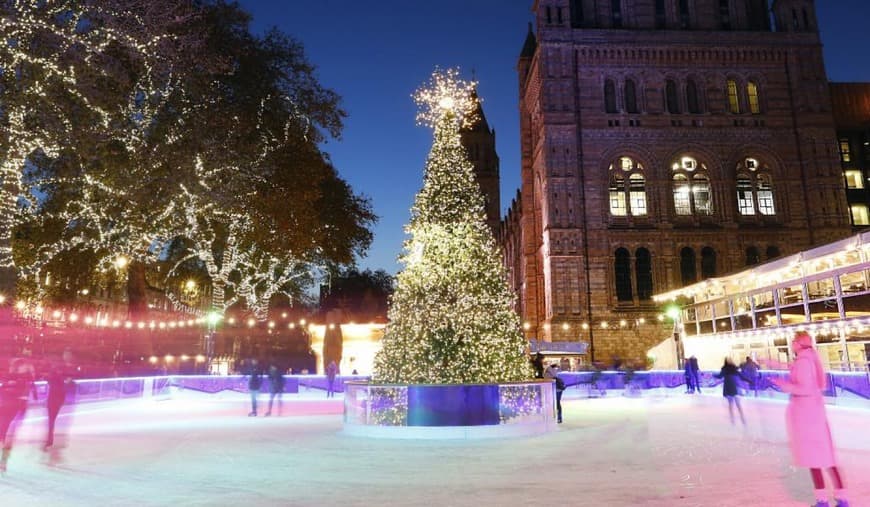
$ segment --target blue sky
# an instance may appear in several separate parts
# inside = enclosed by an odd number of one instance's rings
[[[342,175],[356,191],[370,198],[380,220],[374,228],[374,241],[367,257],[359,261],[360,267],[396,272],[402,267],[397,263],[413,199],[422,184],[422,171],[431,143],[431,130],[415,125],[415,106],[410,95],[428,78],[435,66],[461,68],[465,78],[476,77],[488,122],[497,131],[497,149],[500,157],[502,210],[507,208],[519,185],[520,165],[517,60],[531,18],[531,0],[443,0],[431,1],[385,0],[381,1],[321,0],[244,0],[239,3],[254,16],[253,25],[256,32],[274,26],[302,41],[309,60],[316,65],[319,81],[343,96],[343,106],[349,113],[342,138],[324,146]],[[870,15],[870,0],[820,0],[817,4],[829,78],[834,81],[870,81],[870,35],[866,25]]]

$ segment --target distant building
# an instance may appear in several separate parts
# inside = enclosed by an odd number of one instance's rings
[[[834,116],[837,132],[837,147],[843,171],[847,199],[853,226],[858,230],[862,230],[870,226],[870,179],[870,116],[870,83],[830,83]]]
[[[521,188],[502,224],[500,236],[527,337],[547,341],[587,341],[596,360],[637,359],[671,332],[652,317],[661,311],[651,296],[845,237],[851,230],[829,88],[813,0],[773,0],[770,12],[767,0],[628,0],[608,2],[593,0],[535,0],[536,30],[529,31],[518,62],[522,147]]]

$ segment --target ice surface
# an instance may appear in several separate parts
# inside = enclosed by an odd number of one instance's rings
[[[612,393],[602,399],[581,399],[579,390],[569,388],[563,401],[565,421],[554,434],[531,438],[473,441],[394,441],[350,437],[341,434],[342,399],[327,400],[315,391],[286,396],[281,416],[249,418],[247,397],[236,393],[209,396],[187,393],[165,401],[130,401],[79,406],[70,420],[68,446],[54,454],[55,464],[39,449],[46,421],[36,409],[19,431],[6,476],[0,480],[0,506],[197,506],[202,505],[313,506],[625,506],[808,506],[813,494],[807,470],[792,468],[785,439],[783,401],[743,398],[748,427],[730,425],[722,396],[665,394],[628,398]],[[827,408],[854,506],[870,506],[870,480],[865,472],[870,466],[870,410],[839,407]]]

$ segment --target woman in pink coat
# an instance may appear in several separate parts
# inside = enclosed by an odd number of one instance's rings
[[[816,507],[829,507],[822,468],[827,468],[834,485],[837,507],[848,507],[844,484],[838,468],[831,433],[826,414],[822,392],[826,386],[826,376],[817,352],[813,347],[813,341],[809,334],[802,331],[796,333],[791,345],[796,357],[790,368],[788,379],[773,379],[774,383],[784,392],[790,395],[786,415],[787,431],[794,465],[809,468],[811,473],[817,502]]]

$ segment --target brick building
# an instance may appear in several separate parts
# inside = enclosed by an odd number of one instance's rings
[[[500,236],[527,337],[553,341],[588,341],[594,359],[608,361],[613,355],[636,359],[669,335],[670,327],[654,318],[660,312],[651,295],[844,237],[851,232],[830,94],[812,0],[773,0],[770,11],[765,0],[538,0],[533,3],[537,30],[530,28],[518,62],[522,153],[521,188],[501,225]]]

